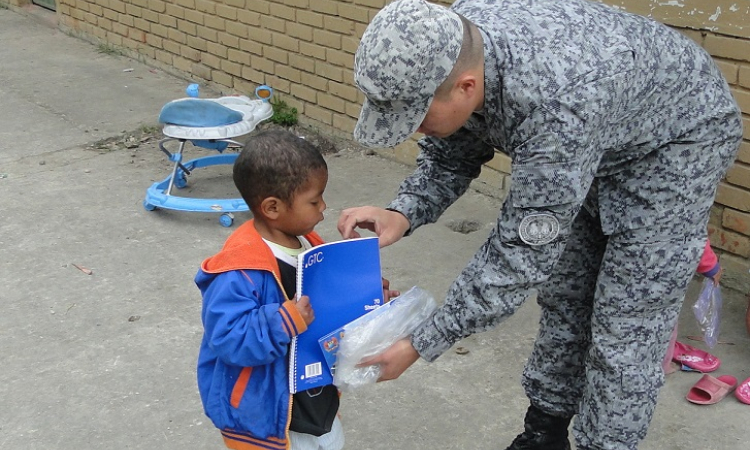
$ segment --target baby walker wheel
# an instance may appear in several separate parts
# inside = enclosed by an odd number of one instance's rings
[[[153,211],[157,208],[152,204],[150,203],[146,200],[144,200],[143,203],[143,207],[148,211]]]
[[[220,224],[225,227],[231,227],[233,223],[234,216],[230,213],[224,213],[220,215],[219,220]]]
[[[175,175],[173,182],[174,186],[179,189],[184,189],[187,185],[187,177],[185,173],[180,169],[179,169]]]

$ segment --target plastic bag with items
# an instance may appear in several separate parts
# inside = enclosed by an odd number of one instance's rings
[[[363,359],[375,356],[383,352],[396,342],[408,336],[430,317],[437,307],[433,298],[427,291],[415,286],[391,301],[351,322],[344,327],[344,335],[340,342],[337,356],[334,383],[341,391],[350,390],[368,384],[375,383],[380,376],[381,368],[377,365],[357,367],[358,363]]]
[[[704,335],[704,340],[709,348],[713,348],[718,342],[720,319],[720,314],[722,306],[722,298],[719,285],[715,285],[713,280],[705,277],[701,292],[693,308],[694,313],[700,327]]]

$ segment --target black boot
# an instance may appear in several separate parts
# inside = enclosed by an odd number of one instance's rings
[[[531,405],[526,414],[524,424],[525,431],[517,436],[512,443],[506,450],[570,450],[570,444],[568,440],[568,429],[571,419],[570,417],[559,417],[550,415]]]

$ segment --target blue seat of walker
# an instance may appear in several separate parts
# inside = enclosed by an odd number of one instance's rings
[[[243,120],[243,113],[229,108],[214,101],[201,99],[183,99],[169,102],[163,107],[159,116],[159,122],[167,124],[190,127],[214,127],[228,125],[237,123]]]

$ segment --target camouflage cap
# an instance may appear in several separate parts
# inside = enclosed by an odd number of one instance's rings
[[[355,56],[354,82],[366,97],[354,133],[355,139],[367,147],[392,147],[404,141],[417,130],[425,116],[437,89],[448,77],[459,55],[463,39],[463,25],[458,15],[447,8],[420,0],[398,0],[389,4],[379,12],[365,30]]]

